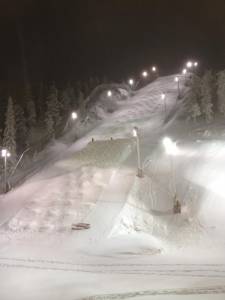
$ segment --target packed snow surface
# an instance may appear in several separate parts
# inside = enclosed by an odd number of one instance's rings
[[[172,75],[158,79],[127,98],[112,97],[109,104],[103,96],[91,106],[90,113],[91,117],[84,122],[89,131],[84,134],[85,130],[81,124],[76,123],[65,136],[66,145],[62,145],[63,139],[51,147],[52,159],[46,160],[40,171],[31,177],[23,184],[0,198],[0,300],[35,300],[39,299],[56,300],[83,299],[87,300],[114,299],[210,299],[225,299],[225,229],[224,168],[225,163],[224,120],[211,125],[193,124],[187,123],[180,113],[183,106],[183,100],[178,98],[177,84]],[[144,177],[137,177],[137,159],[136,138],[132,136],[132,130],[135,125],[139,128],[141,159]],[[175,141],[178,151],[173,155],[166,152],[162,141],[165,136],[170,137]],[[72,230],[72,224],[85,223],[90,224],[90,229]],[[181,204],[181,214],[173,214],[173,205],[177,199]],[[181,88],[185,93],[184,79],[181,75]],[[164,100],[161,96],[162,92],[166,95]]]

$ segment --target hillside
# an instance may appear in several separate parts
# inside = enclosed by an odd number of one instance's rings
[[[223,137],[225,133],[223,120],[219,120],[210,125],[188,123],[183,113],[184,99],[178,99],[177,83],[173,81],[175,75],[159,78],[145,87],[124,97],[116,95],[109,99],[103,96],[89,106],[89,116],[83,124],[79,119],[53,147],[54,159],[49,159],[37,174],[33,175],[21,185],[0,199],[0,283],[0,299],[12,300],[12,285],[20,291],[16,299],[46,299],[50,300],[75,299],[182,299],[224,299],[225,290],[224,239],[224,210],[223,179],[224,144]],[[144,178],[137,177],[137,164],[136,139],[131,135],[134,126],[139,128],[140,138],[141,160],[144,174]],[[163,143],[165,137],[170,137],[176,144],[176,152],[168,152]],[[71,224],[82,222],[90,224],[90,230],[71,230]],[[181,204],[181,214],[174,214],[173,206],[175,199]],[[185,78],[181,76],[181,90],[185,93]],[[25,279],[27,283],[26,288],[21,284]],[[165,92],[165,100],[160,96]]]

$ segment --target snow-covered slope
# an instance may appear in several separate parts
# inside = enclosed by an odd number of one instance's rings
[[[105,120],[86,135],[71,146],[65,153],[61,159],[50,166],[49,165],[40,173],[32,178],[20,188],[13,191],[4,198],[9,198],[8,203],[13,201],[15,193],[17,199],[24,198],[24,194],[18,198],[20,191],[30,190],[25,187],[32,185],[32,191],[35,185],[43,187],[39,194],[32,194],[32,200],[28,200],[24,207],[24,200],[21,209],[13,219],[11,219],[4,225],[12,230],[21,230],[25,229],[40,230],[36,218],[40,218],[41,228],[47,227],[54,228],[54,216],[58,219],[65,218],[63,206],[67,206],[69,210],[80,201],[85,201],[90,202],[88,197],[82,196],[88,189],[86,185],[90,184],[90,190],[94,188],[95,182],[92,177],[99,172],[95,168],[101,168],[100,172],[108,173],[110,169],[112,175],[119,167],[123,169],[120,163],[124,161],[135,145],[135,141],[132,137],[132,129],[136,124],[140,127],[142,136],[147,131],[152,130],[151,136],[154,135],[154,131],[161,127],[166,116],[174,105],[177,95],[176,86],[173,82],[173,76],[166,78],[162,78],[138,92],[131,98],[121,101],[115,100],[116,103],[120,102],[120,105],[115,112],[105,113]],[[166,100],[162,102],[161,95],[162,91],[168,94]],[[100,105],[108,99],[100,99],[100,103],[94,103],[97,110]],[[105,185],[104,181],[108,176],[103,175],[103,181],[100,186]],[[135,170],[135,163],[132,162],[131,167]],[[97,202],[97,195],[93,196]],[[112,102],[114,98],[107,100]],[[77,128],[77,124],[75,124],[75,131]],[[75,193],[80,196],[75,197]]]
[[[203,299],[199,295],[203,293],[205,299],[211,299],[210,294],[220,293],[218,297],[213,295],[213,299],[223,299],[225,291],[224,240],[223,170],[223,162],[224,144],[222,140],[216,142],[208,133],[213,130],[217,131],[215,125],[206,127],[187,123],[177,117],[183,104],[178,98],[177,84],[174,80],[174,75],[160,78],[125,99],[119,99],[115,94],[108,106],[104,97],[94,102],[85,121],[88,131],[84,128],[78,132],[79,122],[65,135],[66,143],[71,142],[70,146],[61,148],[58,154],[56,145],[54,160],[50,162],[37,174],[27,180],[24,184],[0,199],[0,295],[3,300],[20,299],[127,299],[131,297],[138,299],[149,299],[153,297],[160,299],[181,299],[180,295],[186,295],[186,299]],[[141,157],[144,173],[144,178],[137,177],[136,139],[132,137],[132,128],[138,126],[140,133]],[[176,156],[167,155],[162,144],[162,139],[167,134],[177,142],[179,150]],[[77,231],[71,229],[71,225],[78,222],[90,223],[90,229]],[[182,214],[173,214],[173,204],[175,198],[182,203]],[[20,287],[21,295],[16,296],[10,286]],[[181,89],[185,80],[181,75]],[[84,135],[74,143],[75,137]],[[162,92],[166,95],[164,100],[161,96]],[[211,255],[214,250],[217,256]],[[29,283],[24,287],[25,280]]]

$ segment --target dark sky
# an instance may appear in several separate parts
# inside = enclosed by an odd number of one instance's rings
[[[144,67],[156,63],[165,74],[177,71],[186,58],[192,57],[200,60],[203,66],[221,69],[225,67],[225,0],[178,0],[59,0],[8,0],[4,1],[0,0],[0,79],[11,81],[21,79],[24,75],[22,66],[27,66],[27,76],[31,81],[44,79],[49,80],[53,79],[61,81],[68,79],[86,78],[92,75],[106,75],[110,78],[118,79],[128,76],[132,72],[138,72]]]

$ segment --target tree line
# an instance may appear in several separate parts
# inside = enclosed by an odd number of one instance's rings
[[[10,96],[8,97],[6,110],[4,116],[4,124],[0,130],[0,138],[1,146],[8,149],[11,154],[9,166],[14,164],[17,158],[22,152],[28,148],[32,148],[31,154],[33,154],[43,149],[45,145],[61,135],[65,125],[73,110],[78,110],[81,105],[83,104],[84,100],[95,87],[102,83],[98,78],[92,78],[87,82],[79,82],[74,85],[68,83],[64,88],[58,88],[54,82],[49,85],[41,83],[38,90],[36,93],[30,84],[26,84],[22,92],[22,100],[18,101],[15,97]],[[105,83],[108,80],[104,79]]]
[[[225,70],[215,73],[210,70],[206,70],[201,76],[193,73],[186,83],[189,89],[185,96],[186,108],[188,120],[193,120],[195,123],[199,120],[203,120],[209,123],[213,121],[217,115],[221,115],[225,116]]]

